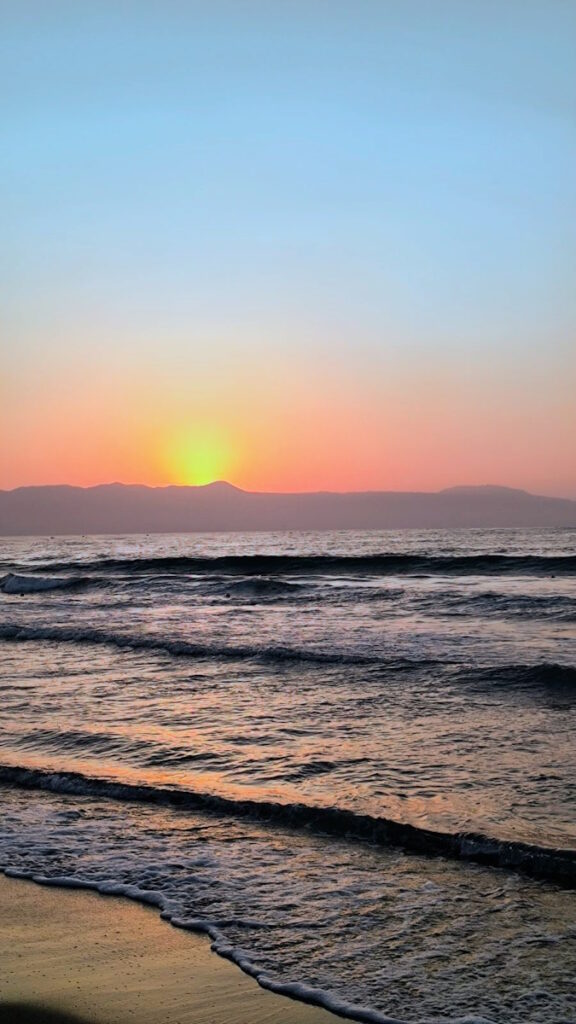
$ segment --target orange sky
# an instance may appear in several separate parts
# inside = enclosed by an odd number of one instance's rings
[[[571,376],[554,381],[554,402],[538,364],[529,376],[525,365],[520,387],[514,365],[494,371],[484,365],[468,366],[468,358],[452,359],[450,367],[437,367],[434,357],[415,352],[387,367],[385,358],[372,359],[370,374],[362,360],[350,366],[350,353],[343,349],[321,368],[301,350],[285,358],[271,356],[266,364],[255,358],[227,368],[204,366],[202,372],[158,366],[149,358],[130,371],[118,365],[123,357],[101,365],[96,348],[88,353],[80,353],[64,368],[56,357],[22,377],[12,375],[4,408],[10,410],[2,440],[2,484],[6,489],[23,484],[68,483],[87,485],[115,480],[156,485],[206,482],[222,478],[251,490],[286,490],[435,489],[456,484],[491,482],[548,492],[572,494],[573,439],[576,435]],[[25,389],[26,403],[12,400]]]

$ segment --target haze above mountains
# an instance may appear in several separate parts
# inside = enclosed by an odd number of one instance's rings
[[[457,487],[436,492],[262,493],[244,491],[223,481],[199,487],[175,486],[155,488],[142,485],[109,484],[86,488],[63,485],[19,488],[11,491],[0,491],[0,535],[50,535],[246,531],[430,528],[576,527],[576,501],[535,495],[521,490],[495,486]]]

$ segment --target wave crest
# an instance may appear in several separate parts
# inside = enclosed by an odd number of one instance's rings
[[[402,673],[432,668],[438,671],[444,670],[461,682],[477,684],[525,687],[557,685],[569,687],[576,685],[576,666],[544,662],[534,664],[470,665],[463,666],[455,662],[430,659],[413,660],[406,658],[392,658],[382,654],[364,654],[353,651],[329,651],[279,646],[222,645],[210,643],[199,643],[159,636],[116,633],[98,629],[43,626],[22,626],[15,624],[0,625],[0,642],[47,642],[111,646],[123,650],[149,651],[173,656],[203,659],[211,658],[234,661],[299,662],[321,665],[358,665]]]
[[[79,589],[90,585],[93,581],[88,577],[79,576],[67,577],[34,577],[9,573],[0,579],[0,592],[11,595],[21,595],[65,589]]]
[[[364,556],[296,555],[266,555],[205,557],[171,556],[120,559],[104,558],[88,562],[62,562],[40,567],[37,571],[72,571],[81,568],[88,571],[137,573],[178,572],[203,574],[216,572],[249,576],[267,576],[281,574],[313,574],[317,573],[391,575],[406,574],[487,575],[576,575],[576,556],[521,556],[494,554],[463,556],[430,556],[423,554],[399,554],[384,553]]]
[[[576,888],[576,850],[561,850],[512,841],[506,841],[476,833],[445,833],[370,815],[363,815],[336,807],[315,807],[304,804],[286,804],[248,799],[239,800],[201,792],[142,784],[121,783],[73,772],[58,772],[0,764],[0,784],[31,790],[43,790],[65,794],[169,806],[198,811],[204,811],[281,824],[297,830],[311,830],[353,841],[364,841],[383,846],[392,845],[413,853],[470,861],[522,872],[533,877],[554,882],[567,888]]]

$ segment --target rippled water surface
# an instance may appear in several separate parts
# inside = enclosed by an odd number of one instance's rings
[[[499,530],[3,540],[0,546],[0,653],[1,865],[30,875],[73,878],[156,900],[170,916],[210,929],[219,947],[270,986],[303,985],[296,993],[348,1009],[361,1006],[408,1021],[471,1017],[495,1021],[576,1020],[570,1000],[576,933],[573,893],[556,888],[576,875],[576,759],[574,698],[576,683],[576,531]],[[221,806],[162,808],[166,788],[192,797],[220,797]],[[412,828],[405,842],[382,830],[386,822]],[[452,858],[496,856],[507,870]],[[533,880],[509,870],[519,856]],[[125,783],[122,803],[112,800],[112,783]],[[270,803],[282,805],[272,825]]]

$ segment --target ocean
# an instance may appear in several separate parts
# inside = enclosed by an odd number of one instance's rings
[[[0,870],[58,886],[85,886],[151,903],[175,925],[208,933],[216,950],[271,989],[367,1021],[563,1024],[576,1021],[576,530],[537,529],[189,535],[2,539],[0,545]]]

